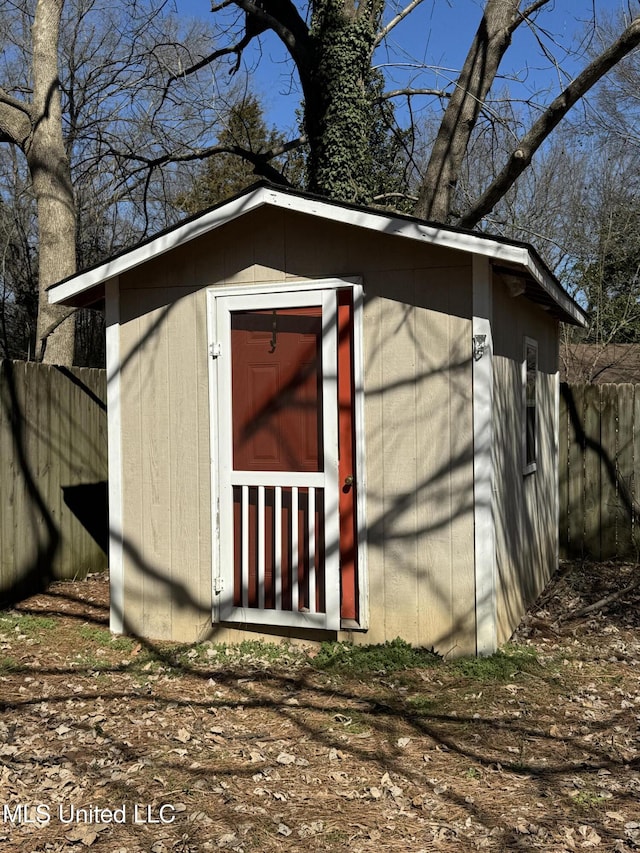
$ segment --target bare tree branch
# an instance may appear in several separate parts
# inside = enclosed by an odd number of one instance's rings
[[[286,179],[278,169],[270,165],[270,160],[297,148],[304,144],[306,139],[303,135],[267,151],[256,152],[239,145],[216,145],[179,154],[168,153],[154,157],[147,157],[132,152],[114,151],[110,152],[120,159],[140,163],[139,169],[149,173],[170,163],[183,163],[206,160],[211,157],[222,154],[229,154],[239,157],[252,164],[256,174],[282,185],[289,186],[290,182]]]
[[[419,95],[428,96],[432,96],[440,98],[448,98],[452,95],[444,90],[429,88],[403,88],[385,92],[376,99],[379,102],[397,97],[407,96],[408,97]]]
[[[463,160],[482,105],[492,85],[503,57],[511,41],[514,21],[518,18],[519,0],[487,0],[482,18],[477,30],[441,123],[419,193],[419,200],[416,206],[416,216],[437,221],[446,221],[450,211],[454,191],[458,181]]]
[[[8,142],[22,147],[32,131],[31,106],[9,95],[4,89],[0,88],[0,142]]]
[[[42,362],[45,357],[48,340],[51,335],[68,319],[78,311],[74,308],[69,310],[63,309],[58,316],[49,323],[44,330],[39,333],[38,340],[40,351],[37,359]]]
[[[530,6],[518,13],[518,15],[511,25],[511,32],[513,33],[520,25],[541,8],[548,4],[552,0],[537,0],[530,5]]]
[[[523,138],[500,173],[475,203],[461,216],[458,224],[464,227],[473,227],[489,212],[511,187],[530,163],[535,152],[578,100],[586,94],[611,68],[640,44],[640,17],[637,17],[618,39],[583,70],[575,79],[548,107]]]
[[[402,10],[385,26],[377,34],[372,46],[372,52],[384,39],[395,26],[396,26],[416,8],[424,0],[411,0],[411,2]]]
[[[388,200],[393,199],[402,199],[414,202],[418,200],[416,196],[413,196],[405,193],[399,192],[392,192],[375,196],[373,199],[374,202],[379,202]]]

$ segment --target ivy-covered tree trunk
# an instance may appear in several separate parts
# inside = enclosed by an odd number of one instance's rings
[[[371,54],[380,19],[381,7],[379,0],[367,0],[357,6],[343,0],[316,0],[310,31],[310,61],[307,74],[303,75],[305,128],[309,147],[308,170],[308,185],[310,190],[337,200],[358,203],[370,202],[374,193],[371,143],[374,120],[373,89],[371,85]]]

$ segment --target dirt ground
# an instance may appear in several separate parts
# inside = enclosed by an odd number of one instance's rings
[[[483,661],[450,662],[392,647],[360,654],[341,648],[318,653],[248,644],[236,650],[212,645],[150,647],[129,638],[111,638],[108,632],[108,580],[98,575],[77,583],[59,583],[0,616],[0,849],[10,851],[96,850],[123,853],[178,851],[408,851],[525,850],[570,851],[586,848],[616,851],[640,850],[640,587],[623,591],[634,583],[637,565],[566,565],[525,619],[504,653]],[[620,597],[591,611],[585,609],[614,592]],[[410,668],[394,668],[404,654]]]

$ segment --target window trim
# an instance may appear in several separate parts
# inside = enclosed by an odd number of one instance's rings
[[[522,401],[521,408],[522,412],[521,419],[521,448],[522,472],[525,476],[536,471],[538,456],[538,395],[537,391],[538,385],[538,341],[525,335],[523,342],[523,357],[521,367],[521,375]],[[535,363],[534,378],[534,422],[532,454],[528,453],[530,449],[528,438],[528,411],[529,407],[528,402],[528,355],[531,350],[534,354]]]

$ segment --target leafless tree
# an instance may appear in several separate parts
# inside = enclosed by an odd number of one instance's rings
[[[145,4],[99,0],[22,0],[9,6],[6,30],[0,37],[0,139],[21,153],[36,206],[38,229],[37,277],[39,289],[36,355],[49,361],[69,365],[73,359],[74,319],[66,309],[48,305],[46,287],[75,272],[77,268],[119,249],[148,229],[165,224],[175,211],[167,202],[177,178],[175,171],[150,170],[149,163],[166,157],[167,152],[183,160],[212,143],[217,114],[226,108],[223,91],[219,98],[210,71],[191,77],[178,97],[160,98],[166,79],[212,49],[210,27],[202,22],[181,23],[163,0]]]

